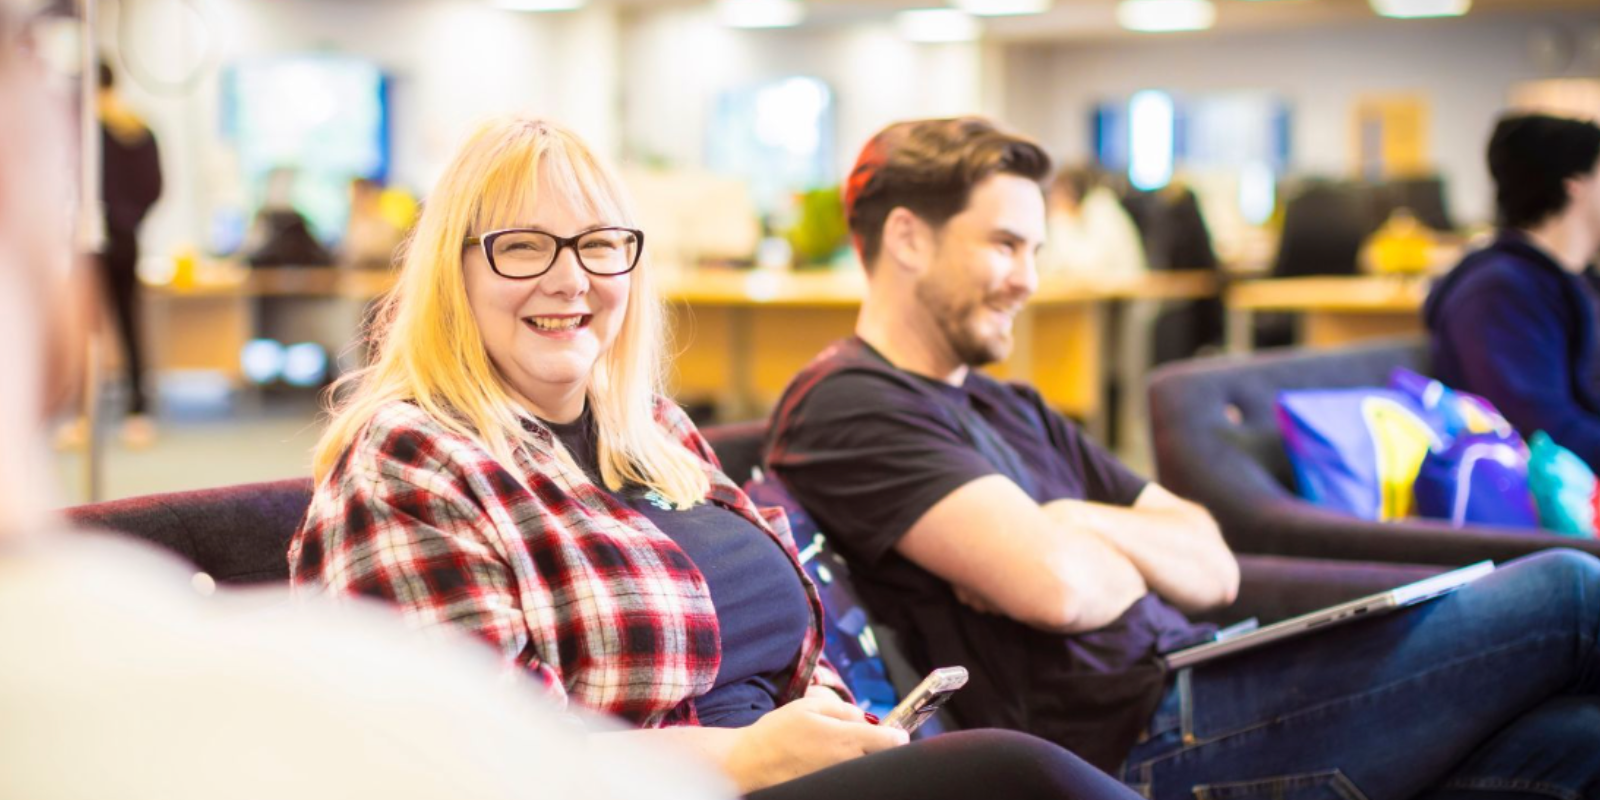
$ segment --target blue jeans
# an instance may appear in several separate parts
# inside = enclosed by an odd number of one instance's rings
[[[1147,797],[1224,800],[1337,798],[1341,800],[1475,800],[1521,798],[1600,799],[1600,560],[1578,552],[1555,549],[1511,562],[1461,590],[1406,610],[1350,624],[1178,672],[1144,739],[1130,755],[1121,777]]]

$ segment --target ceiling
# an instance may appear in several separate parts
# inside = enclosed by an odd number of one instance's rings
[[[1286,30],[1363,22],[1376,19],[1366,0],[1213,0],[1217,7],[1217,22],[1211,33]],[[1015,41],[1048,41],[1112,39],[1149,34],[1132,34],[1122,30],[1115,21],[1116,0],[1054,0],[1054,7],[1046,13],[1026,16],[986,18],[983,23],[987,37]],[[883,20],[900,10],[943,6],[945,0],[804,0],[809,8],[806,26],[821,27]],[[1600,22],[1600,3],[1595,0],[1474,0],[1470,16],[1558,11],[1590,11]],[[703,4],[707,0],[612,0],[620,5],[638,9]],[[1426,24],[1437,21],[1397,21],[1393,24]]]

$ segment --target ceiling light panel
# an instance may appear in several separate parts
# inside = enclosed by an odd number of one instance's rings
[[[586,0],[494,0],[494,6],[501,9],[517,11],[543,12],[548,11],[571,11],[585,6]]]
[[[1466,14],[1471,8],[1471,0],[1370,0],[1370,4],[1374,11],[1382,16],[1396,18],[1426,18],[1460,16]]]
[[[950,4],[956,8],[969,14],[980,16],[1000,16],[1038,14],[1049,10],[1052,4],[1051,0],[950,0]]]
[[[1128,30],[1142,32],[1163,32],[1209,30],[1215,23],[1216,10],[1210,0],[1122,0],[1117,7],[1117,20],[1122,27]]]
[[[804,19],[806,14],[804,5],[798,0],[719,0],[717,7],[718,18],[727,26],[739,28],[779,28],[798,26]]]
[[[899,12],[896,16],[897,27],[902,37],[913,42],[934,43],[965,42],[975,40],[980,32],[980,25],[971,15],[956,9],[920,9]]]

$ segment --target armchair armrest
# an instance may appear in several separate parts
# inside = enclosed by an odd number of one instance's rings
[[[1446,523],[1423,520],[1368,522],[1317,507],[1298,498],[1258,498],[1249,519],[1234,519],[1239,508],[1217,513],[1231,547],[1241,551],[1304,557],[1457,566],[1487,559],[1504,561],[1553,547],[1571,547],[1600,555],[1600,541],[1562,537],[1547,533],[1484,526],[1452,527]]]

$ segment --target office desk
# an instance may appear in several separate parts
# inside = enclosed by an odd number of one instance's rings
[[[727,270],[663,271],[669,318],[668,354],[675,356],[668,389],[679,399],[711,399],[723,419],[747,419],[767,413],[791,378],[827,345],[852,333],[866,283],[861,271],[772,273]],[[1055,408],[1089,422],[1092,431],[1105,441],[1104,393],[1113,373],[1128,389],[1122,393],[1123,442],[1142,441],[1145,374],[1148,370],[1150,321],[1161,302],[1210,297],[1218,291],[1215,272],[1197,269],[1091,281],[1076,275],[1049,275],[1016,323],[1014,352],[1006,361],[988,368],[994,376],[1032,382]],[[259,332],[258,302],[262,298],[296,298],[320,331],[316,339],[334,355],[356,340],[356,323],[368,303],[393,285],[394,273],[305,268],[244,270],[224,268],[204,271],[192,284],[149,286],[152,362],[159,369],[209,369],[239,379],[239,349]],[[1125,304],[1120,324],[1113,331],[1108,306]]]
[[[145,318],[150,361],[154,368],[164,370],[201,370],[218,372],[235,381],[241,378],[240,351],[246,343],[260,333],[259,299],[296,298],[300,319],[309,320],[310,339],[319,342],[332,357],[355,340],[357,325],[368,302],[393,286],[394,273],[326,268],[272,268],[252,269],[223,264],[209,266],[188,283],[147,284]]]
[[[791,378],[827,345],[852,333],[866,281],[861,272],[765,273],[704,271],[682,275],[666,286],[674,334],[671,348],[677,355],[670,389],[682,399],[705,398],[715,402],[722,419],[745,419],[768,413]],[[1087,421],[1096,435],[1105,441],[1104,390],[1113,365],[1125,386],[1123,420],[1130,425],[1143,425],[1143,377],[1148,368],[1150,314],[1125,313],[1119,330],[1112,332],[1106,307],[1115,302],[1154,307],[1165,301],[1209,297],[1218,290],[1214,271],[1182,271],[1091,281],[1079,276],[1053,274],[1042,279],[1039,291],[1015,323],[1016,346],[1008,359],[987,369],[992,375],[1034,383],[1052,406]]]
[[[1247,353],[1250,349],[1255,312],[1292,312],[1301,318],[1300,343],[1312,348],[1330,348],[1365,340],[1419,335],[1424,330],[1420,312],[1430,286],[1426,276],[1322,276],[1314,277],[1249,280],[1232,285],[1226,292],[1228,350]]]

